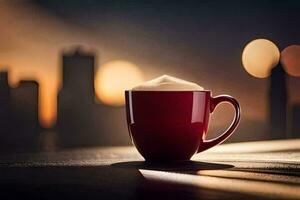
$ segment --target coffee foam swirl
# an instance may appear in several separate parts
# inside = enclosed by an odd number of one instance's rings
[[[204,90],[204,88],[195,83],[187,81],[174,77],[168,75],[165,75],[161,76],[152,80],[145,82],[142,84],[133,88],[132,89],[132,90],[137,91],[197,91]]]

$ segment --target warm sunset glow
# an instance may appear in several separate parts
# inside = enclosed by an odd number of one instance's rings
[[[242,63],[246,71],[253,76],[259,78],[264,78],[269,76],[270,72],[271,69],[278,64],[280,56],[280,53],[276,45],[272,42],[268,40],[264,39],[256,39],[247,44],[243,51],[242,56]]]
[[[97,96],[102,102],[109,105],[118,106],[123,105],[125,101],[124,96],[124,92],[126,89],[130,89],[135,86],[143,82],[143,76],[141,70],[135,65],[129,62],[120,60],[115,61],[107,62],[100,67],[96,75],[95,84],[95,88]]]
[[[39,8],[25,4],[18,3],[14,1],[2,1],[0,8],[0,26],[3,27],[0,32],[0,70],[9,70],[9,84],[15,88],[20,80],[36,80],[39,84],[39,118],[40,122],[43,127],[50,127],[54,125],[56,117],[57,92],[61,81],[59,77],[61,52],[66,48],[79,44],[85,45],[89,47],[94,47],[94,45],[99,43],[93,37],[81,32],[49,15]],[[17,19],[12,26],[10,19]]]
[[[284,49],[281,53],[281,62],[284,67],[285,70],[289,75],[294,76],[300,76],[300,45],[291,45]]]
[[[45,127],[51,127],[56,119],[56,96],[57,90],[59,83],[58,76],[52,76],[57,74],[57,58],[52,58],[54,59],[47,62],[47,59],[44,61],[38,59],[34,59],[34,55],[25,54],[25,56],[20,55],[18,56],[0,55],[0,61],[5,64],[2,66],[9,66],[5,67],[0,66],[0,69],[7,69],[9,72],[9,83],[11,87],[18,87],[19,80],[36,80],[39,84],[39,115],[40,123]],[[41,58],[46,55],[37,53],[40,57]],[[38,67],[42,65],[44,68]]]

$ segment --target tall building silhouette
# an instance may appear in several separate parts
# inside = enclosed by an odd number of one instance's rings
[[[62,58],[62,86],[58,96],[58,120],[57,125],[62,141],[63,146],[67,147],[74,146],[79,146],[92,145],[94,142],[94,124],[91,119],[93,114],[94,102],[94,71],[95,59],[93,54],[84,52],[77,50],[74,52],[64,54]]]
[[[17,87],[11,89],[11,97],[12,119],[13,125],[11,135],[12,137],[13,135],[14,145],[18,148],[34,149],[36,148],[38,136],[40,129],[38,118],[38,108],[39,86],[36,81],[20,81]]]
[[[286,82],[286,73],[281,65],[282,64],[279,64],[271,70],[270,82],[269,97],[270,130],[271,135],[271,139],[282,139],[287,138],[287,106],[288,98]]]
[[[10,88],[8,84],[8,73],[7,71],[4,71],[0,72],[0,123],[1,127],[0,132],[1,139],[4,140],[7,138],[10,131],[11,121],[11,117],[10,92]]]
[[[65,93],[69,93],[72,95],[76,96],[76,99],[72,99],[78,102],[87,102],[89,103],[94,102],[94,72],[95,58],[93,54],[91,53],[84,52],[80,49],[76,49],[73,53],[63,55],[62,62],[62,76],[63,86],[61,91]]]
[[[31,151],[36,149],[38,134],[40,130],[38,119],[38,101],[39,87],[37,82],[33,81],[21,81],[16,88],[11,88],[8,83],[8,73],[8,71],[0,72],[0,122],[1,126],[0,135],[0,148],[1,152],[18,152]]]
[[[296,104],[298,105],[293,105],[292,108],[291,115],[292,113],[291,128],[291,137],[294,138],[300,138],[300,104]]]
[[[85,52],[81,50],[77,50],[70,53],[65,53],[62,57],[62,87],[58,95],[58,114],[57,127],[61,141],[63,147],[89,146],[120,145],[126,145],[130,143],[127,130],[124,107],[114,107],[107,106],[101,103],[96,103],[95,90],[94,92],[95,60],[96,60],[94,54]]]

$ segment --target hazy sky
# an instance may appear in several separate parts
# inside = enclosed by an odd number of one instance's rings
[[[299,1],[253,1],[249,2],[233,1],[187,1],[175,3],[175,1],[66,1],[52,1],[40,0],[35,3],[44,7],[52,14],[66,22],[92,33],[97,37],[101,39],[104,47],[108,46],[116,52],[114,56],[134,62],[139,66],[145,69],[152,68],[168,73],[173,73],[183,77],[188,77],[198,82],[208,89],[212,89],[217,93],[229,93],[242,98],[246,109],[252,107],[264,108],[264,100],[267,81],[250,77],[241,66],[241,53],[246,43],[256,38],[267,38],[274,42],[281,50],[291,44],[300,44],[300,5]],[[242,92],[246,90],[251,91],[254,95]],[[249,110],[249,116],[257,116]]]
[[[300,36],[300,1],[251,1],[247,2],[237,1],[183,1],[179,3],[172,1],[104,1],[38,0],[31,3],[22,3],[21,9],[33,5],[38,14],[34,11],[29,19],[41,20],[41,26],[44,19],[51,24],[40,28],[38,23],[32,25],[31,31],[39,35],[41,40],[48,41],[42,51],[48,52],[47,47],[55,47],[51,56],[57,61],[51,61],[52,66],[59,62],[57,49],[68,46],[65,44],[88,44],[97,49],[99,54],[98,65],[107,61],[115,59],[123,59],[134,63],[142,69],[148,79],[164,74],[168,74],[195,81],[207,89],[212,89],[214,94],[226,93],[235,97],[240,101],[243,111],[243,120],[266,121],[268,80],[251,77],[241,66],[241,56],[244,46],[250,41],[257,38],[266,38],[274,42],[281,50],[291,44],[299,44]],[[291,92],[291,101],[300,103],[300,93],[295,90],[300,89],[300,78],[292,78],[289,82],[289,88]],[[224,118],[224,124],[232,117],[217,111],[216,118]],[[57,66],[53,67],[49,65],[43,68],[53,68],[54,73],[46,75],[57,78]]]

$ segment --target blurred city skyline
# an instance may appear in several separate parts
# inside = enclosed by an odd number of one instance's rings
[[[243,111],[243,120],[254,121],[262,123],[267,121],[267,96],[268,80],[251,77],[243,68],[241,64],[241,58],[242,50],[249,41],[258,38],[267,38],[274,42],[281,51],[286,47],[299,42],[299,4],[295,1],[273,3],[270,8],[267,1],[241,4],[235,1],[231,1],[225,5],[219,2],[205,2],[199,3],[193,2],[183,7],[173,2],[125,4],[118,1],[99,3],[95,1],[85,4],[69,1],[60,2],[56,1],[14,1],[9,3],[4,1],[0,8],[1,13],[0,24],[6,28],[1,33],[0,64],[11,72],[9,78],[12,85],[23,79],[36,79],[40,85],[40,120],[44,126],[50,127],[56,117],[56,98],[58,89],[61,85],[59,65],[60,61],[59,54],[65,49],[78,44],[98,52],[99,58],[95,67],[112,60],[122,59],[136,64],[144,74],[146,80],[153,78],[162,74],[169,74],[198,83],[205,88],[212,90],[214,95],[226,93],[235,97],[240,101]],[[288,82],[288,88],[291,102],[300,102],[300,93],[296,92],[300,87],[299,78],[289,77]],[[230,109],[225,107],[213,116],[212,124],[223,129],[232,117],[222,113]],[[155,16],[152,11],[157,9]],[[222,12],[219,3],[223,6]],[[248,15],[254,15],[251,19]]]

